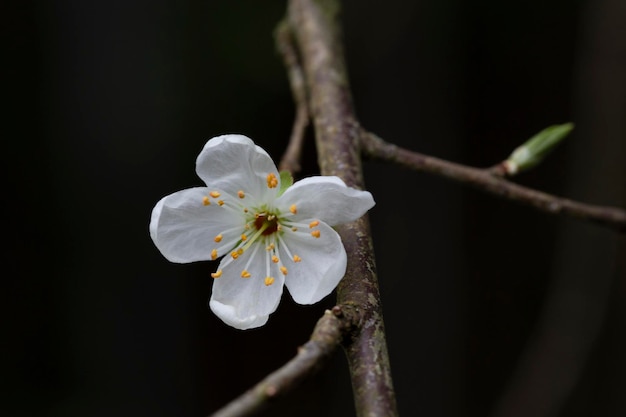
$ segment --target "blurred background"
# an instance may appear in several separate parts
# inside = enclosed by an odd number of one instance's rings
[[[273,30],[285,13],[286,1],[125,1],[24,1],[2,6],[3,194],[5,257],[3,264],[0,412],[4,417],[204,416],[216,410],[294,356],[334,297],[312,306],[296,306],[287,294],[264,328],[241,332],[225,325],[207,309],[215,263],[173,264],[164,260],[148,236],[151,209],[164,194],[202,184],[193,170],[196,156],[208,138],[225,133],[244,133],[279,160],[289,137],[294,110],[285,72],[273,42]],[[626,265],[625,236],[572,219],[554,217],[443,179],[380,163],[365,162],[365,179],[378,204],[370,212],[394,382],[401,416],[626,416]],[[502,160],[520,143],[548,125],[572,121],[577,128],[543,165],[514,179],[521,184],[586,202],[626,207],[626,6],[622,0],[436,1],[344,1],[342,13],[346,57],[357,116],[366,128],[403,147],[473,166],[488,167]],[[344,416],[355,415],[344,355],[339,350],[328,367],[265,416]],[[318,173],[312,139],[307,146],[302,177]]]

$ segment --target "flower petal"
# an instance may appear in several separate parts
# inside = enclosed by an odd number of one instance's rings
[[[199,177],[211,188],[218,188],[226,191],[234,195],[240,190],[251,195],[258,201],[267,201],[275,196],[280,188],[280,180],[276,166],[269,155],[260,147],[247,137],[242,135],[230,134],[212,138],[206,144],[196,160],[196,171]],[[270,173],[276,175],[279,184],[274,188],[268,188],[267,177]]]
[[[294,300],[300,304],[314,304],[332,292],[344,275],[346,270],[347,256],[339,234],[327,224],[320,222],[316,229],[320,231],[320,238],[315,238],[307,232],[295,232],[288,230],[282,237],[284,243],[292,256],[297,255],[302,259],[298,262],[288,261],[290,257],[287,253],[283,244],[279,245],[280,256],[288,270],[285,280],[285,284]]]
[[[250,249],[234,261],[227,256],[221,261],[218,269],[222,269],[222,276],[214,280],[211,298],[209,305],[213,312],[227,324],[238,329],[247,329],[261,326],[267,322],[269,315],[275,311],[280,301],[283,292],[284,278],[281,274],[273,276],[275,280],[272,285],[265,285],[266,269],[268,260],[265,248],[257,246]],[[248,265],[250,274],[250,278],[241,278],[241,272]]]
[[[287,211],[291,205],[295,204],[297,208],[297,213],[292,219],[297,222],[303,219],[318,219],[332,226],[353,221],[360,217],[375,205],[372,195],[368,192],[349,187],[337,176],[315,176],[302,179],[286,190],[284,194],[276,200],[276,206],[283,211]]]
[[[214,240],[215,236],[230,228],[242,230],[245,219],[231,211],[225,209],[217,204],[203,205],[203,197],[207,196],[209,189],[202,187],[197,187],[176,192],[163,198],[157,203],[152,212],[150,224],[150,234],[153,241],[165,258],[172,262],[185,263],[211,259],[211,250],[217,246]],[[234,229],[231,233],[234,237],[240,235]],[[224,240],[228,240],[230,236],[224,236]]]

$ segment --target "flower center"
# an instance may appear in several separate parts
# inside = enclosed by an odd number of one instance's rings
[[[254,225],[257,230],[262,230],[261,235],[266,236],[275,233],[279,228],[278,218],[276,215],[269,213],[257,213],[255,216]]]
[[[231,254],[228,258],[220,263],[221,269],[210,275],[214,278],[221,278],[224,269],[235,263],[241,266],[241,278],[253,278],[255,274],[260,275],[259,270],[265,269],[264,285],[269,286],[275,282],[275,276],[280,273],[285,277],[288,273],[288,268],[278,253],[282,252],[286,257],[287,261],[294,265],[302,261],[301,257],[291,251],[287,244],[287,239],[296,234],[305,234],[315,238],[320,238],[319,221],[314,219],[308,223],[301,223],[293,222],[292,216],[298,214],[298,209],[295,204],[291,204],[288,211],[282,212],[268,204],[252,205],[244,204],[249,195],[243,190],[231,195],[216,190],[210,192],[202,198],[202,206],[211,206],[214,202],[222,210],[228,210],[243,217],[244,223],[243,228],[238,225],[224,230],[216,235],[213,240],[216,245],[210,248],[210,258],[214,260],[226,253]],[[267,174],[267,184],[269,188],[277,188],[278,182],[276,174]],[[252,251],[246,260],[242,262],[243,256],[248,250]],[[250,268],[255,264],[256,273]]]

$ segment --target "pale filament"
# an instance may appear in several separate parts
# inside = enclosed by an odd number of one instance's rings
[[[271,268],[271,262],[270,257],[271,257],[269,253],[267,253],[266,260],[266,277],[270,277],[272,275],[270,274]]]
[[[252,252],[243,269],[246,271],[249,271],[250,264],[252,263],[253,259],[255,259],[256,254],[258,251],[260,247],[260,245],[256,245],[252,251]]]
[[[289,258],[295,262],[294,257],[290,250],[289,250],[282,237],[278,236],[276,238],[281,248],[284,249],[287,254]]]
[[[230,240],[222,243],[216,248],[219,253],[224,253],[224,251],[229,250],[235,246],[241,240],[241,235],[237,236],[236,236]],[[240,226],[236,227],[235,227],[225,230],[218,235],[222,235],[230,233],[234,231],[240,231],[241,227]]]

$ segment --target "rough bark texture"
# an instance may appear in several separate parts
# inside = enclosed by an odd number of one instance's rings
[[[350,186],[363,189],[364,185],[360,155],[359,142],[360,128],[355,116],[341,44],[341,35],[338,30],[337,18],[339,10],[336,1],[293,0],[289,4],[289,21],[295,33],[303,64],[310,98],[310,109],[314,126],[320,168],[322,175],[337,175]],[[348,254],[348,264],[347,273],[337,289],[338,305],[356,310],[360,319],[344,344],[350,367],[356,409],[359,416],[393,416],[397,414],[384,330],[384,325],[368,218],[364,216],[357,221],[337,228]]]

